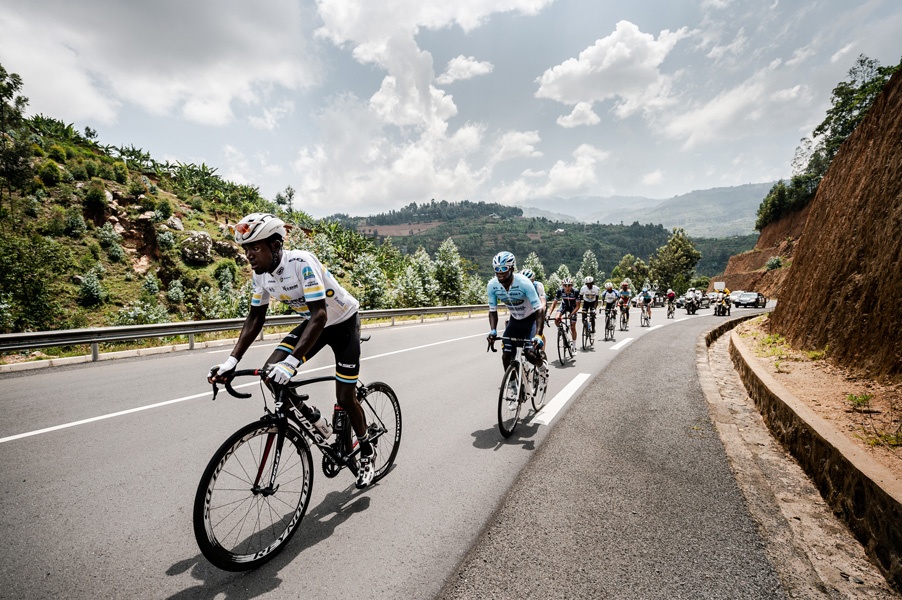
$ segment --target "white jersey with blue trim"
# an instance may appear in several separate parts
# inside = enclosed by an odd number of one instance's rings
[[[286,304],[300,316],[310,319],[311,314],[306,302],[321,300],[325,300],[327,313],[326,327],[345,321],[353,316],[359,308],[359,302],[341,286],[332,275],[312,253],[299,250],[290,250],[282,252],[282,258],[277,268],[271,273],[253,274],[253,287],[252,306],[267,306],[271,297]]]
[[[583,285],[579,292],[582,299],[588,302],[594,302],[597,300],[601,290],[598,286],[593,285],[591,288],[587,285]]]
[[[510,315],[513,319],[522,320],[534,313],[540,308],[540,301],[534,285],[527,277],[518,273],[514,275],[509,289],[505,289],[495,276],[487,285],[489,312],[496,312],[498,303],[501,302],[507,305]]]

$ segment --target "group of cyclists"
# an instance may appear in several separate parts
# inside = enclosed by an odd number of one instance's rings
[[[488,340],[497,339],[497,306],[499,302],[506,304],[511,315],[502,338],[521,338],[528,335],[535,347],[540,349],[544,347],[544,324],[552,318],[558,327],[565,320],[569,321],[571,351],[575,351],[577,337],[576,328],[577,317],[581,314],[587,316],[590,329],[595,331],[595,316],[600,303],[607,315],[615,314],[618,308],[629,325],[629,311],[633,297],[630,279],[624,279],[617,290],[611,281],[607,281],[602,289],[597,286],[592,276],[585,277],[582,286],[577,290],[571,277],[565,277],[556,291],[550,309],[547,304],[547,296],[543,283],[535,280],[535,274],[530,268],[522,269],[519,280],[515,274],[516,262],[513,253],[502,251],[493,258],[493,268],[496,275],[487,286],[490,328]],[[644,286],[636,297],[636,306],[650,322],[654,296],[648,286]],[[502,350],[505,369],[510,361],[511,347],[508,343]],[[672,289],[668,289],[665,299],[672,307],[677,296]],[[535,299],[526,291],[535,292]]]
[[[336,359],[336,401],[348,413],[361,448],[360,470],[356,484],[359,489],[368,486],[373,477],[373,463],[376,450],[368,440],[365,416],[354,393],[360,363],[360,332],[359,303],[311,252],[285,249],[283,245],[289,226],[273,214],[253,213],[245,217],[233,227],[234,239],[245,251],[253,271],[253,294],[251,306],[234,349],[223,363],[212,368],[206,377],[210,383],[229,382],[237,365],[263,327],[270,298],[278,298],[306,320],[284,338],[265,363],[268,385],[284,385],[296,374],[299,366],[328,344]],[[572,349],[576,341],[576,321],[579,313],[588,314],[590,327],[595,328],[595,312],[600,303],[608,313],[618,306],[628,320],[632,293],[629,279],[624,280],[616,290],[609,280],[601,290],[589,275],[578,290],[569,276],[563,280],[548,311],[546,290],[529,268],[517,274],[514,254],[504,251],[493,258],[494,276],[487,286],[490,331],[488,337],[490,341],[503,337],[502,361],[506,370],[512,359],[513,349],[509,339],[528,339],[536,350],[528,358],[547,375],[544,330],[547,312],[559,327],[565,319],[569,321]],[[637,306],[649,315],[653,297],[648,287],[644,287],[637,297]],[[502,336],[497,333],[499,302],[508,306],[509,318]],[[674,294],[668,289],[668,300],[672,302]]]

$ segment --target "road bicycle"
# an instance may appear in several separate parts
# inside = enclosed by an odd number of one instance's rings
[[[668,302],[667,307],[667,309],[666,318],[670,319],[674,318],[675,308],[675,303],[673,302]]]
[[[650,325],[651,310],[650,306],[644,305],[640,308],[640,327],[649,327]]]
[[[619,327],[620,331],[628,331],[628,308],[624,305],[620,305]]]
[[[249,369],[236,371],[225,387],[230,395],[247,399],[253,394],[234,391],[231,383],[236,377],[253,376],[260,378],[264,397],[264,414],[260,419],[243,427],[230,436],[212,456],[198,484],[193,507],[194,533],[201,552],[216,567],[229,571],[242,571],[259,567],[283,549],[298,529],[307,509],[312,490],[314,469],[310,448],[311,444],[322,452],[322,471],[327,478],[334,478],[345,468],[356,477],[358,469],[359,446],[347,413],[336,404],[333,415],[334,435],[325,437],[312,423],[319,415],[304,403],[310,396],[295,391],[299,386],[335,380],[330,375],[279,385],[269,383],[274,404],[270,411],[263,382],[269,370]],[[369,438],[376,451],[374,484],[390,472],[398,451],[402,429],[400,406],[395,392],[385,383],[375,382],[368,385],[358,382],[355,393],[365,413]],[[214,401],[219,387],[214,383]]]
[[[535,412],[539,412],[545,403],[547,390],[547,368],[541,368],[532,363],[530,359],[535,351],[531,339],[502,337],[501,339],[509,343],[514,348],[511,361],[504,374],[499,394],[498,411],[498,424],[500,432],[504,438],[510,437],[518,425],[522,408],[529,400]],[[498,338],[489,339],[487,351],[497,352],[494,343]],[[523,347],[522,360],[518,355],[518,350]]]
[[[594,345],[595,327],[595,310],[591,309],[590,311],[582,311],[582,348],[585,352]]]
[[[615,341],[615,322],[617,318],[617,310],[615,306],[609,306],[605,308],[605,334],[604,341]]]
[[[559,323],[557,323],[557,350],[560,363],[562,366],[567,361],[573,358],[575,351],[574,345],[571,336],[570,327],[572,316],[569,312],[561,313],[561,318]]]

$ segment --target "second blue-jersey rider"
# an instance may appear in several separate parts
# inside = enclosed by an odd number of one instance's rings
[[[497,308],[499,301],[507,306],[510,317],[502,336],[503,340],[502,362],[505,371],[512,360],[513,348],[509,338],[531,339],[536,350],[540,350],[543,346],[544,310],[541,305],[537,291],[530,279],[521,274],[515,273],[516,261],[512,253],[504,251],[497,254],[493,260],[493,268],[496,275],[487,285],[490,331],[487,337],[490,341],[498,338],[497,328],[498,318]],[[535,365],[545,369],[540,352],[534,352],[529,358]]]

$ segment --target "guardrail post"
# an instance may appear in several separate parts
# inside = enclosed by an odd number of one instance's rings
[[[419,322],[423,323],[424,321],[424,319],[425,315],[421,314],[421,321]]]
[[[189,349],[192,350],[194,349],[195,339],[195,334],[193,333],[189,333],[188,338]]]
[[[395,318],[393,315],[391,318],[391,326],[394,326],[395,324]]]
[[[99,360],[99,346],[97,342],[92,342],[91,347],[92,362],[95,362]]]

